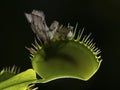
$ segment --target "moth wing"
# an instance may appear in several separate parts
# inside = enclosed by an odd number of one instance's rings
[[[30,14],[25,13],[25,15],[29,23],[33,22],[32,21],[32,15]]]

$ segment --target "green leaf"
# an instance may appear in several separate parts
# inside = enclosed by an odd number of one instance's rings
[[[85,46],[84,43],[80,43],[73,40],[63,40],[65,41],[52,42],[47,46],[43,48],[38,49],[34,55],[33,53],[33,58],[31,58],[32,62],[32,65],[34,69],[40,77],[42,77],[43,80],[38,81],[41,83],[43,83],[60,78],[74,78],[86,81],[87,80],[89,80],[96,72],[98,70],[101,63],[101,62],[95,53],[91,48],[89,50],[88,46]]]
[[[3,82],[0,83],[0,90],[26,90],[27,89],[29,84],[34,83],[36,80],[36,74],[34,70],[33,69],[29,69],[27,70],[12,77],[8,79],[3,81]]]

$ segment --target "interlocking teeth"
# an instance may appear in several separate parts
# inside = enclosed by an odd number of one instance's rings
[[[84,27],[82,30],[79,30],[78,35],[76,41],[80,41],[82,37],[84,31]]]
[[[38,90],[38,87],[34,88],[31,90]]]
[[[35,87],[35,84],[32,84],[28,86],[27,90],[38,90],[38,87]]]
[[[98,59],[101,59],[101,56],[98,55],[101,53],[100,48],[99,50],[96,46],[96,43],[93,43],[93,39],[90,39],[90,37],[92,33],[91,33],[87,35],[84,35],[83,37],[84,28],[81,30],[79,30],[78,35],[76,31],[77,27],[77,26],[76,24],[75,31],[74,29],[72,39],[75,41],[79,42],[80,44],[84,44],[89,50],[90,48],[91,53],[92,51],[94,55],[97,56]],[[76,33],[77,35],[77,38],[75,40]]]
[[[20,68],[17,68],[14,64],[13,67],[10,67],[6,68],[8,67],[3,68],[2,73],[7,72],[13,73],[16,74],[20,72]]]
[[[48,27],[45,20],[45,16],[43,12],[41,11],[39,11],[33,10],[33,12],[29,14],[25,14],[27,19],[28,19],[28,22],[31,23],[31,24],[33,31],[36,35],[41,45],[38,44],[36,40],[35,42],[35,46],[34,44],[32,44],[33,48],[27,48],[31,53],[32,58],[34,56],[33,54],[37,52],[37,50],[42,48],[47,42],[49,45],[49,41],[56,40],[64,40],[68,39],[69,40],[73,40],[80,43],[80,44],[84,44],[89,50],[93,52],[93,54],[97,56],[98,55],[102,52],[97,48],[96,47],[95,43],[93,43],[93,39],[90,39],[91,33],[87,35],[84,35],[83,37],[84,28],[77,33],[78,22],[76,25],[73,31],[73,27],[69,25],[69,22],[67,27],[62,26],[64,25],[59,25],[59,22],[58,21],[54,21],[51,25],[52,26]],[[77,38],[75,40],[75,38],[77,34]]]

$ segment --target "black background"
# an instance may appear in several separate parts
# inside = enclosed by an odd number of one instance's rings
[[[25,46],[30,47],[32,42],[34,42],[34,35],[24,15],[25,11],[29,13],[34,9],[40,10],[44,11],[48,25],[54,20],[58,20],[61,24],[67,25],[68,22],[72,24],[74,27],[77,21],[79,24],[79,28],[81,28],[85,27],[85,33],[89,33],[92,32],[92,37],[94,37],[94,41],[98,44],[97,45],[102,51],[101,56],[102,54],[103,61],[101,66],[97,73],[88,81],[87,82],[73,79],[63,79],[57,80],[44,84],[42,84],[38,85],[40,89],[41,90],[62,90],[66,89],[71,90],[83,90],[96,89],[94,90],[101,89],[116,89],[118,90],[120,83],[119,84],[120,76],[120,54],[119,56],[120,48],[119,46],[120,42],[120,10],[120,1],[118,0],[3,0],[5,1],[0,1],[0,70],[3,67],[11,66],[15,65],[19,67],[21,67],[21,71],[23,71],[27,69],[32,67],[31,64],[29,57],[29,52],[25,48]]]

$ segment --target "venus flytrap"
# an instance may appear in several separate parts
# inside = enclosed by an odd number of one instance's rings
[[[29,48],[29,49],[31,53],[31,60],[33,68],[36,72],[36,73],[43,79],[38,81],[41,83],[43,83],[60,78],[74,78],[86,81],[87,80],[91,78],[96,72],[98,70],[102,60],[100,55],[99,55],[101,51],[97,48],[95,47],[95,43],[92,42],[92,39],[89,38],[91,34],[83,36],[83,30],[79,31],[78,35],[76,32],[77,28],[77,24],[75,28],[74,28],[68,24],[68,26],[66,27],[62,25],[59,24],[59,22],[55,21],[52,23],[50,27],[48,27],[45,21],[45,17],[43,12],[39,11],[33,10],[31,14],[25,14],[28,20],[28,21],[31,25],[33,31],[36,35],[38,40],[40,41],[40,44],[38,44],[39,42],[35,42],[35,44],[33,44],[33,48]],[[77,35],[77,37],[75,40],[75,36]]]
[[[97,48],[96,47],[94,42],[93,44],[93,39],[90,39],[91,32],[89,35],[83,35],[84,30],[80,30],[77,35],[77,32],[76,34],[77,28],[77,24],[75,28],[69,25],[69,23],[67,27],[60,25],[58,21],[55,21],[48,27],[45,20],[45,16],[43,12],[39,11],[33,10],[31,14],[24,13],[28,21],[31,25],[33,31],[36,35],[37,39],[34,44],[31,45],[34,47],[28,48],[26,48],[30,51],[31,55],[30,57],[33,69],[29,69],[25,71],[20,73],[15,73],[18,71],[15,67],[7,69],[3,69],[0,73],[0,90],[35,90],[38,88],[33,88],[32,84],[37,83],[45,83],[56,79],[63,78],[73,78],[86,81],[88,80],[96,73],[100,66],[102,60],[100,54],[101,51]],[[42,78],[40,79],[36,78],[36,74],[37,74]],[[74,37],[77,36],[77,38]]]
[[[30,90],[35,89],[28,85],[33,83],[37,80],[35,71],[33,69],[29,69],[25,71],[20,73],[15,73],[18,71],[16,67],[13,66],[12,68],[8,68],[4,69],[0,72],[0,90]]]

